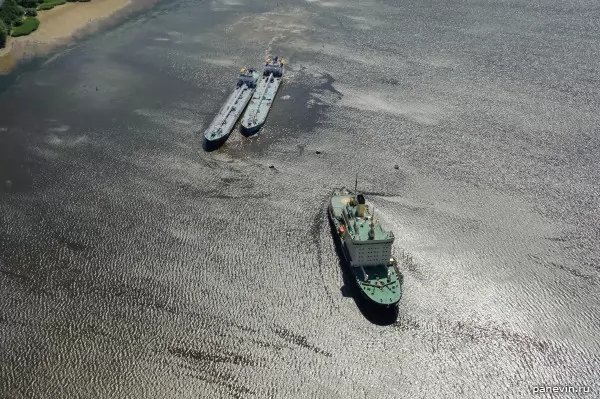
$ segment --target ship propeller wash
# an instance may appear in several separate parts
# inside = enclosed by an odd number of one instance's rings
[[[269,55],[267,50],[263,72],[263,76],[257,87],[251,100],[244,114],[241,124],[241,132],[246,135],[250,135],[258,132],[265,122],[277,92],[281,84],[284,71],[285,60],[278,57]]]
[[[205,149],[210,150],[217,148],[225,142],[229,136],[234,126],[250,100],[256,88],[260,75],[256,70],[252,69],[242,68],[240,71],[237,83],[237,87],[229,97],[204,134],[204,141]]]
[[[374,219],[374,212],[366,203],[364,196],[355,190],[351,192],[343,188],[334,190],[330,198],[329,215],[334,231],[334,239],[339,246],[343,255],[345,265],[355,280],[359,290],[368,301],[377,306],[392,307],[400,301],[402,294],[403,275],[397,270],[397,261],[391,255],[392,244],[395,238],[393,232],[384,230],[379,222]]]

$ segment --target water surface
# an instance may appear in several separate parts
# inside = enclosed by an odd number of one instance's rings
[[[412,1],[295,2],[287,1],[163,2],[81,42],[56,58],[32,61],[0,84],[0,335],[0,397],[199,397],[356,398],[536,397],[531,388],[540,385],[588,386],[593,393],[569,396],[592,397],[600,392],[599,297],[599,121],[597,11],[593,2],[460,2]],[[353,299],[337,257],[325,212],[328,192],[336,186],[353,184],[355,174],[380,220],[397,235],[394,251],[402,261],[406,289],[397,314],[387,324]],[[235,132],[219,151],[204,153],[200,135],[232,89],[238,67],[257,65],[268,43],[288,60],[288,74],[264,129],[251,139]]]

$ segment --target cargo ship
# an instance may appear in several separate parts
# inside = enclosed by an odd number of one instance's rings
[[[260,78],[260,74],[254,69],[241,68],[238,79],[236,88],[226,101],[212,122],[206,130],[204,134],[204,146],[205,150],[210,151],[220,147],[228,138],[234,126],[237,121],[255,92],[257,84]]]
[[[269,55],[267,52],[263,69],[263,75],[245,112],[241,122],[241,132],[247,136],[257,133],[264,124],[268,115],[278,90],[281,84],[284,71],[285,60],[278,57]]]

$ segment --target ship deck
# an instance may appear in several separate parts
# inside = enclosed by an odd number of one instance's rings
[[[402,295],[402,287],[401,278],[396,272],[395,268],[389,265],[381,265],[379,266],[371,266],[359,268],[353,268],[353,272],[359,287],[367,297],[376,303],[383,305],[394,304],[400,300]],[[367,276],[362,271],[366,272]]]
[[[249,121],[256,125],[264,123],[271,108],[278,90],[281,83],[281,78],[274,78],[274,82],[270,83],[266,81],[269,78],[264,77],[258,85],[243,116],[242,122],[245,126]]]
[[[366,208],[365,210],[364,217],[360,217],[354,216],[356,211],[356,207],[350,205],[351,213],[350,225],[345,226],[352,237],[353,241],[385,241],[393,239],[393,235],[389,232],[383,230],[380,224],[376,222],[373,229],[375,234],[373,240],[369,240],[370,213],[370,209]],[[353,196],[352,194],[344,195],[334,195],[331,199],[331,203],[335,217],[338,218],[342,215],[342,209],[348,204]],[[356,225],[358,229],[354,229],[354,221],[356,221]]]
[[[205,136],[207,140],[218,140],[230,134],[233,128],[246,106],[254,89],[245,85],[236,89],[228,98],[225,104],[213,120],[205,132]]]

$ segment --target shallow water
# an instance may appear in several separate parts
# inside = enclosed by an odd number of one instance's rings
[[[0,397],[252,397],[501,398],[544,397],[532,392],[533,386],[566,385],[589,388],[592,392],[568,397],[596,397],[600,391],[599,297],[599,122],[597,12],[593,2],[424,2],[408,1],[302,2],[166,2],[122,21],[118,27],[95,35],[48,62],[36,60],[0,82],[0,276]],[[355,173],[381,221],[397,236],[394,249],[400,259],[406,289],[397,314],[378,315],[353,297],[335,249],[324,209],[331,187],[353,184]],[[287,78],[262,132],[248,139],[235,131],[222,149],[208,154],[201,149],[201,133],[232,88],[237,67],[257,65],[266,44],[289,59]]]

